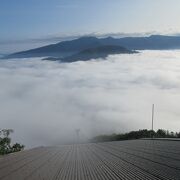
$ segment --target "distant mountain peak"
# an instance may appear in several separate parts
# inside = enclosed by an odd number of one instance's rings
[[[111,36],[107,36],[109,37],[106,37],[106,39],[111,39],[109,40],[115,39]]]
[[[75,62],[80,60],[83,61],[87,61],[92,59],[103,58],[103,59],[107,57],[108,55],[119,54],[128,54],[137,53],[137,52],[129,50],[125,48],[120,46],[110,45],[104,45],[93,48],[86,49],[78,53],[71,56],[70,56],[63,58],[53,58],[51,57],[43,59],[46,60],[60,60],[62,62]]]
[[[57,58],[62,58],[76,54],[86,49],[95,48],[99,46],[105,46],[109,45],[120,46],[124,47],[130,50],[159,50],[176,49],[180,49],[180,36],[170,36],[156,35],[152,35],[148,37],[132,37],[118,38],[114,38],[110,36],[105,38],[99,38],[91,36],[84,36],[73,40],[58,42],[60,43],[44,46],[39,48],[31,49],[26,51],[18,52],[4,57],[7,58],[18,58],[37,57],[49,57],[49,56]]]
[[[80,40],[98,40],[98,38],[94,36],[83,36],[76,39]]]

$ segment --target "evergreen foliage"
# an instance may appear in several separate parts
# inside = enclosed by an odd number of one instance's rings
[[[22,145],[18,143],[12,144],[11,141],[10,134],[14,132],[13,131],[12,129],[2,129],[4,130],[0,130],[0,155],[3,155],[11,153],[20,151],[24,149],[24,145]]]

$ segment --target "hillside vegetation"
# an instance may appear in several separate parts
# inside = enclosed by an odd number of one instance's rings
[[[113,134],[107,135],[101,135],[97,136],[90,140],[93,142],[101,142],[112,141],[129,140],[144,138],[180,138],[180,131],[179,133],[175,132],[170,132],[166,130],[160,129],[159,129],[156,131],[155,131],[144,129],[145,130],[133,131],[132,131],[128,133]]]
[[[12,144],[11,142],[11,138],[9,137],[12,132],[13,134],[13,130],[11,129],[2,129],[4,130],[0,130],[0,155],[3,155],[11,153],[20,151],[24,149],[24,145],[22,145],[18,143]]]

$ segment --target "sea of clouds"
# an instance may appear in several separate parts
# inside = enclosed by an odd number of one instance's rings
[[[143,51],[139,54],[127,55],[116,55],[110,56],[105,60],[99,59],[86,62],[63,63],[47,61],[43,61],[38,58],[3,60],[0,61],[0,128],[11,128],[15,130],[13,140],[24,144],[28,147],[44,145],[56,145],[67,142],[76,142],[76,129],[80,129],[80,138],[82,141],[87,140],[96,135],[101,134],[126,132],[132,130],[147,129],[151,129],[151,109],[153,102],[155,105],[155,129],[161,128],[176,131],[180,131],[180,51],[173,51]]]

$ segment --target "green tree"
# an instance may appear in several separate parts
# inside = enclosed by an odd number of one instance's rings
[[[13,130],[11,129],[2,129],[4,130],[0,130],[0,155],[8,154],[11,153],[20,151],[24,149],[24,145],[23,145],[16,143],[12,145],[11,144],[11,138],[9,137],[12,132],[13,134]]]
[[[166,131],[162,129],[158,129],[156,133],[156,136],[159,138],[165,138],[166,136]]]
[[[178,133],[177,134],[177,138],[180,138],[180,132]]]

